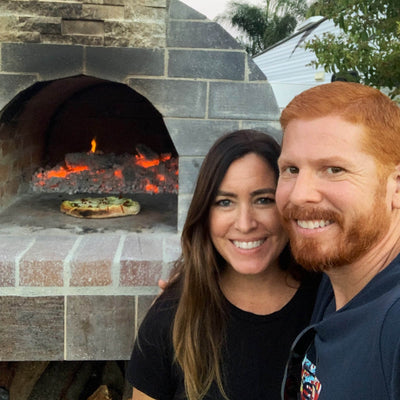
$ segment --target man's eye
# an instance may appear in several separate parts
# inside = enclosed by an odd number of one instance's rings
[[[282,170],[283,173],[292,174],[297,174],[298,172],[298,168],[293,166],[288,166],[290,167],[287,167],[283,169]]]
[[[328,167],[327,170],[328,173],[331,174],[337,174],[343,171],[344,170],[340,167]]]

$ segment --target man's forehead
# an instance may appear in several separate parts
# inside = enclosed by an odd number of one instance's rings
[[[361,125],[350,123],[339,117],[324,117],[311,120],[294,120],[289,123],[285,130],[282,140],[280,163],[283,159],[292,158],[300,159],[303,158],[310,158],[322,160],[340,161],[352,156],[353,152],[364,153],[362,141],[365,131]]]
[[[360,144],[362,139],[365,135],[366,131],[363,125],[350,122],[338,116],[331,116],[321,117],[313,119],[295,119],[289,122],[282,136],[282,149],[286,146],[294,141],[306,140],[310,143],[323,145],[326,144],[339,144],[346,143],[355,145]]]

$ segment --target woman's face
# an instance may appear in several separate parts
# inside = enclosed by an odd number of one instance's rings
[[[229,168],[218,190],[216,198],[210,210],[210,233],[211,239],[216,249],[231,267],[240,274],[253,275],[264,273],[270,265],[276,267],[278,266],[278,257],[288,241],[287,236],[280,223],[279,217],[275,202],[275,195],[276,185],[273,171],[266,161],[255,153],[250,153],[232,163]]]

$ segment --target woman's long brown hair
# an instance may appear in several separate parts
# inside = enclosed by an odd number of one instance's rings
[[[210,209],[215,200],[219,186],[232,162],[250,153],[255,153],[263,158],[271,166],[277,181],[278,177],[277,159],[280,153],[280,148],[276,141],[264,133],[252,130],[239,130],[226,135],[217,140],[203,161],[182,233],[182,255],[173,273],[176,278],[171,284],[180,284],[181,294],[173,326],[173,342],[176,359],[183,371],[187,399],[192,400],[201,400],[210,388],[211,384],[215,382],[223,396],[227,398],[223,385],[223,371],[221,367],[221,350],[223,346],[227,315],[225,311],[226,302],[219,287],[219,276],[225,267],[225,262],[213,246],[210,236],[209,219]]]

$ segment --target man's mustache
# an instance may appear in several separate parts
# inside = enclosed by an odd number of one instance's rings
[[[335,211],[327,209],[323,209],[319,207],[299,206],[288,204],[283,209],[281,214],[283,221],[296,220],[320,220],[336,222],[341,226],[342,220],[341,215]]]

